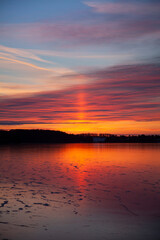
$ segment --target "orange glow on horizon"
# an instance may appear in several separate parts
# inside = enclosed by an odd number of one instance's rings
[[[100,121],[94,122],[96,121],[86,120],[70,120],[57,124],[26,124],[22,125],[6,126],[0,128],[3,129],[7,130],[12,129],[38,129],[55,130],[62,131],[68,133],[78,134],[83,133],[94,133],[121,134],[149,134],[147,135],[156,134],[160,134],[160,128],[159,130],[160,122],[160,121],[149,122],[135,121],[106,121],[104,122]]]

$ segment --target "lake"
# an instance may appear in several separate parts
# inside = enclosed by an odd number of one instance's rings
[[[6,145],[0,146],[0,239],[19,240],[62,240],[66,239],[73,240],[101,240],[105,239],[110,240],[160,240],[160,234],[160,144],[119,144],[115,143],[87,144],[50,144],[28,145]]]

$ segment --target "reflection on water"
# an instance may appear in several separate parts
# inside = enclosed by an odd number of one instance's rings
[[[120,239],[129,240],[127,239],[142,240],[159,239],[160,209],[160,144],[59,144],[55,145],[46,145],[0,146],[0,189],[1,193],[0,198],[0,239],[22,240],[52,239],[61,240],[66,239],[75,240],[99,240],[103,239],[114,240]]]

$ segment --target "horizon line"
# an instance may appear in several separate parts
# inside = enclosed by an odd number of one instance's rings
[[[71,133],[59,130],[49,129],[38,129],[40,128],[34,129],[26,129],[19,128],[15,129],[0,129],[0,131],[15,131],[19,130],[24,131],[45,131],[60,132],[65,133],[69,135],[83,135],[98,136],[102,136],[106,135],[111,136],[143,136],[141,135],[146,136],[160,136],[160,134],[154,134],[156,133],[150,134],[146,134],[142,133],[136,134],[132,134],[128,133],[126,134],[120,133],[122,134],[116,133],[95,133],[91,132],[75,133]]]

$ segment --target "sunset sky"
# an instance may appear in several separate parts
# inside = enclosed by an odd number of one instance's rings
[[[65,131],[71,133],[81,133],[86,132],[126,134],[160,134],[160,14],[160,0],[99,0],[95,1],[67,0],[0,0],[0,129],[7,129],[51,129]]]

